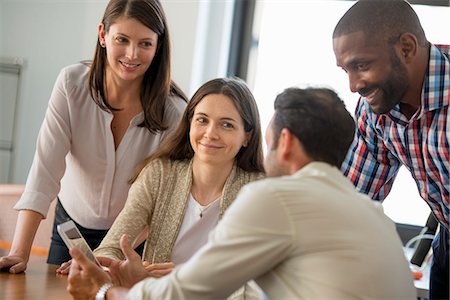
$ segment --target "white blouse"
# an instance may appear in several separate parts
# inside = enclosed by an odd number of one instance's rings
[[[175,97],[170,97],[166,107],[166,116],[170,129],[162,133],[152,134],[144,127],[137,127],[144,119],[143,111],[131,120],[125,135],[116,149],[111,128],[112,114],[100,109],[90,96],[88,84],[89,67],[83,64],[75,64],[62,69],[56,81],[42,127],[39,132],[34,159],[28,177],[24,193],[14,208],[18,210],[26,209],[36,211],[45,217],[51,202],[58,196],[63,206],[71,217],[82,226],[92,229],[108,229],[124,206],[130,185],[128,181],[133,174],[138,163],[155,151],[168,133],[176,128],[186,105],[185,102]]]
[[[182,224],[172,251],[172,261],[176,265],[183,263],[189,259],[200,248],[207,242],[209,233],[215,228],[219,220],[220,204],[220,197],[206,206],[202,206],[193,198],[192,194],[190,194]]]

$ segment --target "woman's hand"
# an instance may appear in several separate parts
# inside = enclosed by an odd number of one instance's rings
[[[15,255],[12,255],[8,256],[0,257],[0,270],[8,270],[10,273],[15,274],[23,272],[26,270],[28,260],[20,256]]]
[[[68,261],[63,263],[62,263],[58,269],[56,271],[57,274],[65,275],[69,274],[69,272],[71,264],[71,260]]]
[[[89,299],[94,299],[96,294],[102,285],[111,281],[111,277],[96,264],[88,259],[81,251],[76,248],[73,248],[69,250],[72,258],[68,280],[67,290],[72,296],[74,300]]]
[[[144,260],[143,265],[147,272],[149,277],[159,278],[164,276],[170,273],[175,267],[175,266],[173,262],[163,263],[150,264],[149,262],[145,261]]]

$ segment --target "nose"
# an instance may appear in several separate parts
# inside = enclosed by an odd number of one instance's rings
[[[348,73],[350,89],[352,93],[355,93],[362,89],[366,87],[366,83],[365,82],[358,74],[359,73],[350,73],[350,72]]]
[[[212,121],[206,128],[205,132],[205,136],[210,139],[216,139],[218,138],[217,129],[215,125],[214,125]]]
[[[126,51],[126,58],[130,59],[131,60],[137,57],[139,48],[135,45],[130,44],[127,48]]]

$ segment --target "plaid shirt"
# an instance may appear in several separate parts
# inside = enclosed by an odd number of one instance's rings
[[[442,225],[449,229],[450,153],[450,116],[448,112],[449,105],[450,83],[449,46],[431,45],[429,66],[424,81],[422,92],[420,109],[409,120],[400,112],[399,104],[386,115],[377,115],[373,113],[364,98],[360,98],[356,110],[357,129],[354,141],[342,166],[343,173],[352,181],[359,191],[367,194],[375,200],[383,200],[390,191],[398,171],[402,164],[410,171],[416,182],[420,195],[428,204],[436,217]]]

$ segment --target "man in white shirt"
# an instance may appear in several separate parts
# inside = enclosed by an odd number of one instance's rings
[[[268,151],[265,161],[265,169],[269,178],[246,185],[210,237],[208,243],[187,262],[179,266],[170,274],[159,279],[147,278],[139,257],[130,247],[125,236],[121,240],[121,246],[127,260],[122,262],[105,260],[101,262],[110,268],[110,274],[106,273],[90,262],[76,249],[70,250],[74,260],[70,270],[68,289],[75,299],[93,299],[97,292],[97,299],[102,299],[107,293],[107,299],[217,299],[224,298],[250,279],[254,279],[270,299],[415,299],[416,295],[411,274],[393,223],[383,213],[382,209],[365,196],[358,193],[348,179],[342,175],[339,169],[353,138],[354,130],[354,121],[337,95],[329,89],[311,88],[306,89],[290,88],[281,93],[275,100],[275,113],[266,132]]]

